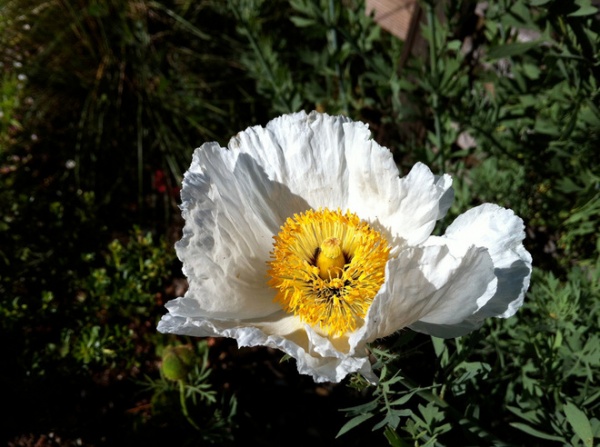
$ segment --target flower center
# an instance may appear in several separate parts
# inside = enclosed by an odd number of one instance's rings
[[[338,336],[356,329],[362,322],[374,298],[385,279],[385,268],[389,255],[390,247],[384,237],[351,212],[323,210],[310,210],[287,219],[276,237],[269,265],[270,285],[278,290],[275,300],[280,303],[286,312],[293,313],[312,326],[318,326],[330,336]]]

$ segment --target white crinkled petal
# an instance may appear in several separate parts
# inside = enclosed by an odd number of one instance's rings
[[[372,141],[369,150],[364,150],[365,143],[360,146],[352,147],[356,156],[351,157],[356,161],[348,165],[351,175],[349,208],[356,211],[362,219],[377,222],[389,231],[393,237],[398,237],[404,240],[407,245],[415,245],[424,241],[432,232],[438,219],[444,216],[452,202],[453,194],[451,177],[447,175],[436,177],[425,164],[417,163],[405,177],[399,179],[397,168],[381,169],[382,162],[373,163],[380,159],[387,159],[392,163],[391,155],[387,149],[382,148]]]
[[[335,117],[319,114],[300,112],[279,117],[269,122],[266,127],[256,126],[248,128],[231,139],[228,146],[231,150],[248,154],[260,164],[271,180],[285,185],[292,193],[302,197],[309,207],[295,211],[300,212],[321,207],[336,209],[343,208],[347,200],[348,179],[347,174],[347,163],[344,146],[344,123],[351,121],[341,116]]]
[[[258,126],[250,128],[234,137],[229,144],[230,149],[250,154],[262,166],[271,179],[287,186],[291,192],[305,199],[310,208],[350,209],[366,221],[377,222],[395,237],[399,237],[411,244],[419,243],[426,239],[432,231],[436,221],[444,216],[450,205],[453,197],[450,175],[437,177],[423,164],[416,164],[406,177],[401,178],[390,151],[374,142],[366,125],[340,116],[334,117],[314,112],[308,114],[302,112],[273,119],[265,128]]]
[[[316,358],[326,360],[314,365],[313,367],[320,377],[328,377],[324,381],[339,382],[345,378],[348,374],[355,372],[360,372],[369,382],[375,383],[377,379],[372,370],[367,351],[365,346],[361,346],[360,349],[354,349],[350,356],[348,353],[348,343],[347,339],[341,340],[330,339],[317,333],[317,332],[307,324],[305,329],[309,339],[310,352]]]
[[[479,298],[493,293],[496,281],[490,256],[485,249],[463,244],[448,244],[413,247],[402,251],[396,258],[389,261],[386,270],[386,281],[375,298],[367,314],[364,326],[350,336],[350,344],[352,348],[379,338],[387,336],[420,320],[437,325],[459,323],[477,311]]]
[[[479,302],[479,310],[460,324],[444,328],[444,331],[454,337],[465,334],[482,326],[484,318],[495,317],[507,318],[513,316],[521,306],[531,278],[531,256],[522,244],[525,237],[523,221],[510,210],[488,203],[474,208],[457,217],[455,221],[448,227],[443,239],[458,241],[468,241],[477,246],[487,248],[494,264],[494,273],[499,281],[494,294]],[[430,333],[434,335],[431,328],[426,325],[419,323],[413,329]]]
[[[460,241],[467,241],[479,247],[486,247],[494,263],[495,274],[498,278],[498,289],[495,295],[478,310],[477,316],[481,318],[494,317],[507,318],[513,316],[523,303],[523,299],[528,288],[531,275],[531,256],[522,244],[525,237],[525,227],[521,218],[515,215],[513,211],[490,203],[486,203],[471,209],[457,217],[455,221],[449,226],[444,237],[450,239]]]
[[[204,318],[190,318],[174,316],[169,314],[163,316],[158,326],[159,332],[201,337],[209,336],[220,337],[228,337],[236,339],[239,347],[265,346],[281,350],[295,359],[299,373],[309,375],[317,382],[339,382],[350,373],[359,372],[373,383],[376,379],[373,373],[365,349],[359,354],[350,355],[337,350],[332,342],[325,337],[321,337],[295,317],[280,311],[266,318],[242,321],[229,319],[225,320]]]
[[[494,265],[494,273],[497,278],[497,285],[495,293],[480,301],[478,310],[471,316],[458,324],[435,328],[425,322],[419,322],[411,328],[437,336],[440,331],[453,337],[463,335],[482,326],[484,318],[495,317],[507,318],[515,314],[522,304],[529,285],[532,268],[532,258],[521,243],[525,237],[523,221],[510,210],[491,204],[484,204],[468,211],[461,215],[449,226],[443,239],[450,241],[469,242],[480,247],[484,247],[488,250]]]
[[[270,181],[260,165],[248,155],[219,148],[217,144],[206,144],[195,151],[192,165],[185,175],[182,192],[182,214],[185,220],[182,239],[176,245],[177,254],[183,263],[183,269],[189,281],[189,289],[184,297],[168,302],[167,307],[173,315],[188,317],[210,316],[220,318],[250,318],[268,315],[280,308],[274,301],[274,290],[267,285],[267,263],[272,245],[272,238],[279,230],[279,226],[289,214],[290,210],[307,206],[302,199],[290,193],[286,186]]]
[[[511,210],[492,204],[484,204],[467,211],[459,216],[448,228],[444,237],[452,240],[467,241],[479,247],[486,247],[494,263],[495,273],[498,278],[498,289],[495,295],[478,311],[478,315],[482,318],[494,316],[505,318],[512,316],[520,308],[529,285],[532,268],[532,258],[523,245],[525,234],[523,221]]]

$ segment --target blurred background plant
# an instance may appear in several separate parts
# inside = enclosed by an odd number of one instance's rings
[[[312,445],[595,445],[600,434],[600,238],[599,10],[588,0],[421,1],[423,51],[407,56],[405,43],[378,27],[360,1],[303,0],[101,1],[89,0],[0,0],[0,296],[1,335],[6,342],[0,373],[9,415],[4,418],[0,434],[10,445],[221,444]],[[480,332],[448,342],[405,331],[372,347],[382,381],[373,388],[356,376],[339,385],[318,385],[296,372],[292,362],[280,362],[281,354],[267,349],[237,349],[229,339],[191,340],[157,334],[155,328],[166,300],[182,294],[186,286],[172,247],[179,235],[178,188],[194,147],[210,139],[224,144],[241,129],[299,109],[338,113],[368,122],[376,140],[391,149],[403,174],[418,160],[454,177],[456,199],[448,220],[473,205],[488,201],[512,208],[525,219],[535,270],[525,307],[513,319],[487,322]],[[174,360],[184,365],[175,377],[164,369]]]

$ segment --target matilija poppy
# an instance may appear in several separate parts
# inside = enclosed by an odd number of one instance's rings
[[[406,328],[440,337],[457,337],[480,327],[486,317],[511,317],[522,304],[531,276],[531,255],[523,248],[524,224],[512,211],[487,203],[461,214],[440,237],[431,235],[437,220],[445,215],[453,199],[450,175],[435,176],[424,164],[418,163],[402,178],[389,150],[372,141],[367,125],[344,117],[302,112],[280,116],[263,127],[251,127],[232,138],[226,150],[215,143],[207,143],[195,151],[190,169],[185,174],[182,191],[183,237],[175,246],[190,286],[184,296],[166,303],[168,311],[157,326],[160,332],[193,336],[234,337],[240,346],[266,346],[277,348],[295,358],[299,373],[311,375],[315,381],[341,381],[348,373],[359,372],[370,381],[376,381],[368,356],[368,343]]]

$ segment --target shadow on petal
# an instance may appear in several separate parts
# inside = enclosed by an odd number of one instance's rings
[[[522,304],[525,292],[528,288],[531,271],[531,266],[527,262],[520,260],[512,263],[511,267],[502,269],[497,268],[493,271],[498,280],[496,293],[488,300],[486,304],[473,314],[461,322],[453,325],[441,324],[432,324],[420,321],[411,324],[410,328],[416,331],[429,334],[441,338],[452,338],[462,336],[480,328],[483,324],[485,318],[494,317],[508,318],[513,315]]]
[[[513,315],[522,304],[525,292],[528,288],[531,272],[531,264],[521,260],[513,262],[509,268],[495,268],[494,273],[498,279],[497,291],[493,297],[480,309],[475,313],[474,318],[479,319],[490,317],[500,317],[507,318]]]
[[[169,310],[178,316],[189,317],[235,318],[240,319],[264,317],[279,309],[279,305],[273,302],[274,290],[267,285],[267,266],[274,236],[287,217],[297,212],[302,212],[310,207],[303,198],[292,193],[287,186],[270,179],[262,166],[248,154],[233,153],[214,145],[205,145],[194,153],[194,170],[189,171],[185,178],[182,194],[183,201],[182,208],[186,222],[181,240],[176,245],[177,254],[183,263],[183,270],[188,278],[190,286],[185,296],[172,303]]]

